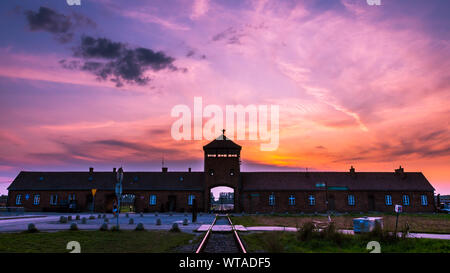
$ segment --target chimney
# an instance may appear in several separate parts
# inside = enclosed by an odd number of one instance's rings
[[[401,166],[401,164],[398,169],[395,169],[395,173],[396,175],[400,175],[402,177],[400,178],[404,178],[406,177],[406,173],[405,175],[404,170]]]
[[[116,168],[114,166],[113,171],[113,173],[116,173]]]
[[[351,168],[349,170],[351,176],[354,177],[356,176],[355,169],[352,165]]]
[[[191,168],[189,166],[188,171],[190,174],[191,172]]]
[[[162,167],[162,171],[163,173],[167,173],[168,169],[168,167]]]
[[[89,169],[89,174],[92,175],[94,170],[93,166],[92,168],[91,166]]]

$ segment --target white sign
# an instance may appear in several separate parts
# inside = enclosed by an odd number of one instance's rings
[[[395,212],[397,213],[401,213],[402,211],[402,205],[395,205]]]

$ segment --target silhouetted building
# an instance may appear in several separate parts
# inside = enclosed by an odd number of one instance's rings
[[[218,186],[225,186],[233,188],[234,211],[244,211],[249,213],[262,212],[285,212],[366,211],[393,211],[394,204],[402,204],[404,212],[430,212],[435,210],[434,197],[434,189],[421,172],[405,172],[401,167],[393,172],[357,172],[353,167],[347,172],[240,172],[240,155],[241,147],[223,135],[203,147],[204,153],[204,172],[169,172],[166,166],[159,172],[124,172],[123,187],[123,194],[127,194],[127,202],[133,202],[136,211],[191,211],[193,200],[197,200],[199,210],[208,211],[211,204],[211,189]],[[116,170],[109,172],[96,172],[91,167],[88,172],[20,172],[9,187],[8,206],[22,206],[29,211],[55,210],[64,202],[75,202],[80,210],[89,210],[95,203],[95,211],[110,212],[115,198],[114,188],[116,181]],[[94,199],[91,192],[92,188],[97,190]]]

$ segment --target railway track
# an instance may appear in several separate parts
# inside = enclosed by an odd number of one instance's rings
[[[206,232],[204,236],[195,253],[247,253],[247,252],[229,216],[227,215],[216,215],[212,223]],[[231,226],[231,230],[227,229],[219,231],[212,230],[215,225]]]

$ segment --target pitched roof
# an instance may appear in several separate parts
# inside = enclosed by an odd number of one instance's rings
[[[89,190],[93,189],[104,190],[113,190],[116,182],[115,174],[112,172],[94,172],[91,176],[89,172],[27,172],[21,171],[8,188],[8,190]],[[203,172],[124,172],[123,185],[123,190],[193,190],[195,191],[203,189]]]
[[[224,134],[223,134],[208,144],[204,146],[203,147],[204,151],[206,149],[237,149],[241,150],[242,147],[226,137]]]
[[[383,191],[387,190],[398,191],[435,191],[429,182],[421,172],[405,172],[404,176],[390,172],[358,172],[353,176],[348,172],[242,172],[243,191],[260,190],[317,190],[322,188],[315,185],[325,183],[329,189],[345,189],[358,191],[359,190],[378,190]]]

